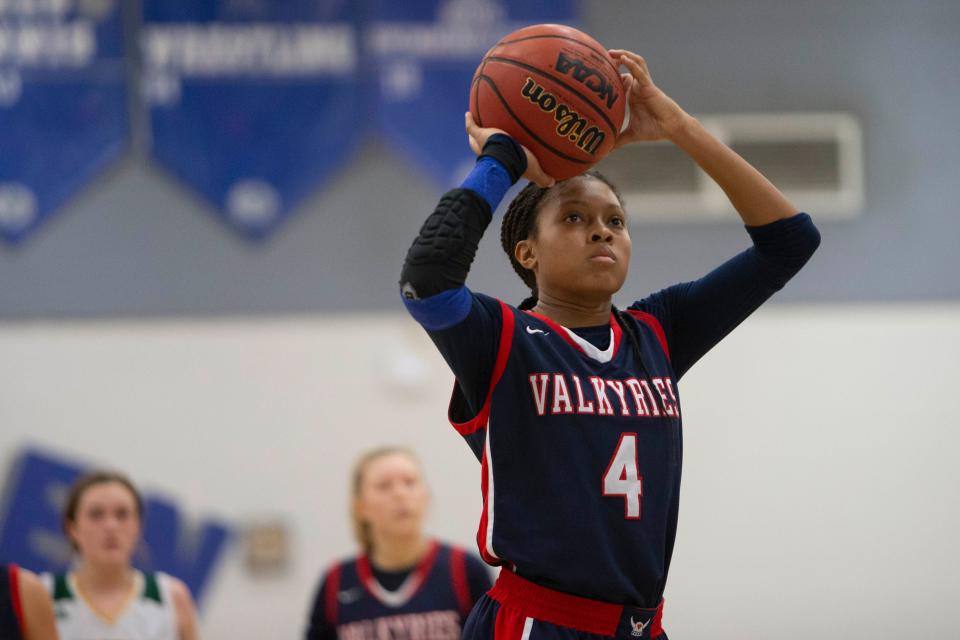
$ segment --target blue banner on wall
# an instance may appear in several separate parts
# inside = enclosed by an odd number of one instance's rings
[[[253,240],[267,236],[301,200],[343,164],[362,136],[365,123],[358,80],[357,3],[344,0],[211,0],[144,0],[144,24],[141,34],[144,93],[150,115],[153,158],[205,197],[225,221]]]
[[[6,507],[0,518],[0,563],[12,562],[36,572],[63,572],[69,568],[73,553],[62,531],[61,516],[65,497],[70,486],[86,469],[76,462],[38,451],[25,451],[16,459],[4,490]],[[199,603],[232,534],[231,529],[221,522],[206,521],[196,528],[186,529],[176,504],[148,493],[144,498],[144,523],[141,546],[133,560],[134,565],[145,571],[164,571],[184,581]]]
[[[92,0],[85,2],[61,1],[37,2],[0,2],[0,236],[11,242],[21,241],[122,152],[128,129],[121,0]]]
[[[469,109],[470,80],[483,55],[504,35],[529,24],[556,22],[575,26],[578,19],[576,0],[409,0],[401,2],[374,0],[373,20],[366,33],[365,41],[379,79],[378,123],[384,136],[392,146],[419,164],[439,185],[446,187],[459,181],[473,165],[474,158],[467,144],[462,115]]]

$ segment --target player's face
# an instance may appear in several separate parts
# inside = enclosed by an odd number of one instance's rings
[[[391,453],[376,458],[368,463],[362,477],[357,507],[359,518],[369,524],[374,535],[385,535],[393,537],[419,536],[429,500],[429,494],[417,463],[404,453]]]
[[[538,211],[536,233],[530,238],[517,244],[517,257],[521,264],[535,272],[539,290],[557,297],[586,302],[603,302],[622,287],[628,270],[632,247],[624,210],[613,191],[602,181],[591,177],[583,177],[561,183],[556,193],[549,194]]]
[[[79,500],[74,521],[68,527],[69,534],[85,561],[103,565],[128,564],[140,537],[140,520],[134,495],[123,485],[116,482],[106,482],[93,485],[85,489]]]

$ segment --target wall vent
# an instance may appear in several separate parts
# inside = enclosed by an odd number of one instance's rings
[[[861,212],[864,207],[862,134],[858,121],[852,115],[841,113],[746,113],[697,116],[706,128],[753,164],[779,187],[798,207],[816,214],[818,219],[853,217]],[[623,190],[632,220],[685,221],[722,219],[739,220],[728,215],[733,210],[721,189],[683,152],[669,142],[629,145],[614,152],[597,166]]]

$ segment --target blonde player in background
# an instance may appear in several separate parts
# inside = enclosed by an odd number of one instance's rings
[[[465,620],[474,604],[491,586],[490,575],[480,558],[459,548],[438,542],[425,534],[423,524],[429,502],[429,493],[418,460],[410,450],[398,447],[384,447],[363,453],[353,469],[352,486],[354,531],[361,550],[361,555],[337,563],[328,569],[316,594],[305,635],[308,640],[379,640],[386,637],[395,640],[458,640]]]
[[[160,572],[145,574],[131,566],[131,558],[140,540],[143,516],[142,499],[128,478],[120,473],[94,471],[80,478],[72,487],[67,498],[63,516],[64,531],[76,553],[76,563],[73,570],[65,574],[43,576],[53,600],[61,640],[196,640],[198,636],[196,616],[190,592],[180,580]]]

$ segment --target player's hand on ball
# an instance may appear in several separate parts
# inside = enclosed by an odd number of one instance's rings
[[[616,147],[635,142],[670,139],[672,134],[680,128],[689,116],[679,105],[654,84],[645,60],[637,54],[626,50],[612,49],[608,51],[614,61],[627,69],[628,73],[621,74],[628,97],[629,119],[628,126],[618,136]]]
[[[488,138],[492,135],[497,133],[508,135],[505,131],[495,128],[482,128],[475,123],[470,112],[465,112],[465,125],[471,150],[476,154],[480,154]],[[527,169],[522,176],[541,187],[549,187],[556,183],[554,179],[542,170],[535,156],[525,147],[521,146],[526,155],[527,163]]]

